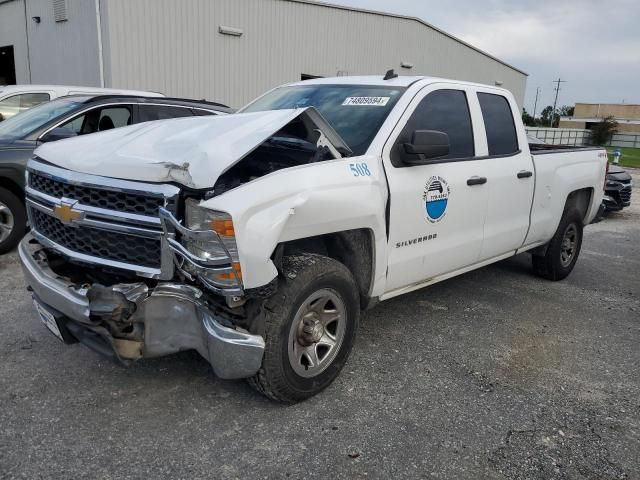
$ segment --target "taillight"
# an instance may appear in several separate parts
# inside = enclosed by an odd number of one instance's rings
[[[609,171],[609,165],[608,154],[605,150],[605,156],[606,160],[605,165],[606,163],[605,169],[605,173],[603,187],[603,191],[607,190],[606,189],[607,180],[607,176]]]

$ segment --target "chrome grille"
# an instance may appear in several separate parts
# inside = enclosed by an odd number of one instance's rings
[[[171,185],[159,185],[121,180],[69,171],[34,159],[28,162],[26,195],[28,215],[34,237],[44,245],[74,260],[128,270],[149,278],[170,279],[173,275],[173,262],[171,253],[163,247],[163,232],[159,215],[160,208],[176,213],[179,189]]]
[[[129,213],[152,216],[157,216],[159,208],[164,207],[165,200],[162,195],[151,196],[104,189],[90,188],[84,186],[71,184],[33,172],[29,177],[29,186],[38,191],[57,198],[67,198],[79,201],[83,205]]]
[[[30,207],[29,212],[32,228],[53,242],[64,247],[76,252],[113,261],[159,269],[161,265],[161,245],[160,238],[148,238],[91,228],[86,226],[80,228],[64,224],[57,219],[37,209]]]

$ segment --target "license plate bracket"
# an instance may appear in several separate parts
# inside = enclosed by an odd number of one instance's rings
[[[48,330],[60,340],[66,343],[56,316],[37,300],[34,297],[33,301],[35,308],[42,323],[46,326]]]

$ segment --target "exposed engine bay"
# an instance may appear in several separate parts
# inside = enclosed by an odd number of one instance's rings
[[[271,136],[240,161],[230,168],[219,177],[210,196],[217,196],[237,187],[268,174],[282,169],[349,156],[351,152],[338,135],[326,122],[315,109],[310,108]],[[318,117],[323,124],[323,131],[318,126]]]

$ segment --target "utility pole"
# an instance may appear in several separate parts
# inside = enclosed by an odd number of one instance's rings
[[[536,95],[534,105],[533,116],[534,121],[536,116],[538,98],[540,89],[540,87],[537,87],[536,90]]]
[[[556,91],[553,109],[551,113],[551,128],[553,128],[553,122],[555,115],[557,103],[558,96],[560,89],[560,85],[561,83],[565,83],[567,82],[560,79],[562,78],[557,78],[559,79],[553,82],[557,84],[556,85],[555,91]]]

